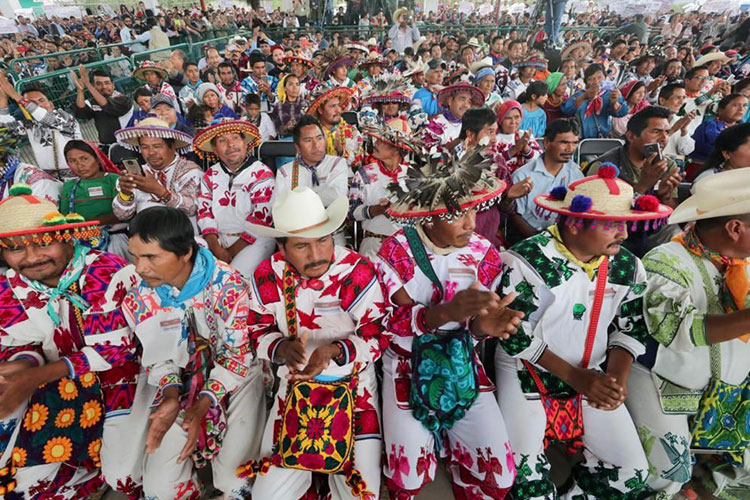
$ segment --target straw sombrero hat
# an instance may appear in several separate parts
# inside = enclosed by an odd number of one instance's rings
[[[287,56],[282,59],[283,64],[299,63],[309,68],[313,68],[313,61],[309,59],[299,56]]]
[[[305,111],[306,114],[315,116],[319,108],[328,100],[334,97],[338,97],[340,99],[342,109],[346,109],[350,102],[354,93],[354,90],[347,87],[338,87],[328,88],[324,86],[320,86],[317,90],[317,92],[313,94]]]
[[[154,117],[149,117],[139,122],[138,126],[121,129],[115,132],[115,137],[120,145],[130,150],[139,151],[140,149],[139,139],[142,137],[148,137],[174,140],[178,151],[182,153],[188,152],[192,144],[192,137],[186,133],[171,128],[166,122]]]
[[[45,200],[41,200],[33,195],[30,185],[18,183],[12,186],[9,191],[10,196],[0,202],[0,248],[6,249],[34,245],[46,245],[54,242],[65,243],[72,243],[78,241],[90,242],[92,246],[97,246],[99,242],[100,231],[98,227],[98,221],[86,221],[81,215],[74,213],[62,215],[55,204]]]
[[[419,151],[419,145],[414,141],[415,135],[412,130],[406,119],[402,117],[396,117],[384,123],[381,121],[376,125],[363,127],[363,133],[378,140],[386,143],[395,148],[410,152],[415,152]]]
[[[394,23],[399,23],[400,21],[400,17],[406,15],[404,16],[409,16],[412,12],[411,10],[405,7],[401,7],[401,8],[396,9],[393,13],[392,19]]]
[[[550,193],[539,195],[534,200],[538,207],[538,212],[543,216],[554,213],[566,216],[576,220],[592,220],[615,221],[647,222],[645,229],[649,229],[648,221],[655,221],[654,228],[665,222],[672,212],[672,208],[659,202],[655,196],[647,195],[634,199],[634,192],[632,186],[619,178],[619,169],[612,163],[602,163],[595,175],[576,180],[567,187],[560,186],[553,189]]]
[[[484,58],[473,63],[470,68],[470,72],[475,75],[481,70],[485,68],[494,68],[493,59],[489,56]]]
[[[261,137],[257,127],[250,122],[230,119],[225,119],[217,122],[204,129],[195,136],[193,140],[193,150],[202,158],[205,156],[216,157],[213,145],[214,139],[225,134],[234,133],[239,133],[243,138],[250,150],[254,149],[261,143]]]
[[[155,62],[148,60],[141,62],[140,66],[133,71],[133,77],[141,81],[145,81],[145,73],[149,71],[155,72],[159,74],[162,80],[168,79],[168,72],[164,68],[158,65]]]
[[[722,52],[713,52],[702,56],[694,62],[694,67],[704,66],[714,61],[721,61],[722,65],[731,61],[732,61],[732,58],[727,56]]]
[[[704,219],[736,215],[742,215],[750,213],[750,169],[740,168],[717,173],[695,183],[695,193],[676,207],[669,221],[672,225]]]
[[[449,97],[457,94],[461,92],[469,92],[471,96],[472,105],[479,107],[483,106],[485,101],[485,96],[478,87],[463,82],[448,86],[440,90],[437,95],[438,105],[445,106],[445,100]]]
[[[284,238],[288,237],[309,238],[321,238],[335,232],[344,222],[348,213],[348,197],[341,197],[332,202],[329,207],[325,208],[318,194],[309,187],[300,186],[292,190],[283,190],[277,197],[272,209],[273,228],[252,223],[247,225],[249,230],[254,236],[269,238]]]
[[[481,147],[476,147],[460,157],[453,152],[430,158],[423,168],[410,168],[402,184],[392,184],[387,187],[393,201],[387,211],[387,216],[398,224],[410,225],[432,221],[433,219],[452,220],[462,216],[471,209],[483,210],[493,205],[508,186],[495,175],[491,158],[484,156]]]
[[[369,56],[363,61],[359,65],[360,68],[367,68],[374,65],[385,67],[390,66],[390,61],[382,57],[376,52],[371,52]]]
[[[585,53],[582,57],[586,57],[591,54],[593,49],[591,44],[586,41],[579,41],[573,43],[569,45],[562,51],[560,56],[562,61],[563,60],[567,59],[576,49],[583,48],[585,49]]]

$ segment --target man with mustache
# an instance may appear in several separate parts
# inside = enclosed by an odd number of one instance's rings
[[[123,312],[142,349],[141,362],[146,371],[144,397],[151,411],[137,431],[146,438],[139,441],[143,462],[143,488],[145,497],[163,499],[199,499],[201,487],[195,469],[211,463],[214,486],[223,492],[220,500],[243,500],[249,493],[249,484],[236,476],[236,468],[245,461],[258,456],[262,426],[265,422],[262,367],[253,354],[248,329],[248,290],[242,276],[227,264],[217,260],[209,250],[196,244],[189,216],[177,209],[160,206],[141,211],[131,222],[129,246],[138,280],[123,299]]]
[[[240,477],[258,476],[253,487],[252,496],[259,499],[296,500],[305,496],[316,497],[312,471],[330,473],[327,480],[332,500],[374,497],[380,490],[381,460],[381,430],[379,416],[379,395],[374,366],[388,342],[383,332],[382,322],[386,306],[378,276],[372,264],[364,257],[347,248],[335,245],[332,234],[345,222],[349,206],[345,196],[337,198],[326,209],[320,197],[311,188],[300,186],[278,193],[273,209],[273,228],[256,225],[251,229],[260,236],[276,238],[278,252],[257,267],[250,283],[250,328],[258,358],[278,364],[280,382],[262,440],[260,462],[249,463],[239,469]],[[334,474],[336,466],[343,466],[341,473]],[[298,402],[287,405],[293,399]]]
[[[526,314],[515,337],[501,339],[495,357],[498,402],[506,421],[519,476],[511,492],[514,499],[537,500],[557,496],[544,449],[552,442],[562,442],[570,455],[583,450],[583,461],[574,466],[575,483],[565,498],[638,498],[649,473],[649,464],[638,441],[638,433],[624,404],[627,394],[627,380],[634,359],[645,352],[647,333],[642,304],[647,277],[642,262],[622,246],[628,234],[627,225],[659,225],[672,211],[653,196],[634,198],[632,186],[619,178],[617,166],[604,163],[595,176],[583,178],[534,198],[539,210],[551,217],[559,213],[557,223],[503,252],[503,279],[496,292],[501,296],[516,295],[510,306]]]
[[[225,120],[202,131],[194,138],[194,149],[203,157],[216,161],[202,177],[197,219],[199,229],[214,256],[219,260],[230,264],[245,277],[250,277],[259,263],[269,257],[273,251],[274,243],[272,239],[260,238],[248,228],[251,223],[269,226],[271,222],[271,201],[274,189],[274,176],[271,170],[251,154],[260,143],[259,131],[254,125],[243,121]]]
[[[507,495],[515,476],[515,469],[503,418],[492,392],[494,388],[474,350],[480,339],[490,336],[503,337],[515,332],[521,314],[505,307],[513,298],[502,299],[492,291],[500,284],[502,264],[498,250],[486,239],[475,233],[477,211],[498,202],[507,185],[495,175],[493,163],[482,155],[482,147],[475,147],[460,156],[453,154],[431,161],[418,176],[410,169],[400,184],[408,187],[408,191],[389,185],[390,205],[386,212],[394,223],[405,226],[383,241],[376,258],[391,308],[385,327],[393,337],[383,356],[383,419],[386,457],[384,474],[390,497],[406,500],[415,498],[424,486],[434,479],[439,453],[450,457],[451,479],[455,497],[482,500],[502,500]]]
[[[446,151],[451,151],[461,142],[460,136],[462,119],[466,111],[473,107],[477,108],[483,106],[485,101],[484,93],[477,87],[464,83],[459,83],[441,89],[437,94],[437,101],[442,113],[431,118],[424,128],[422,134],[422,140],[427,148],[433,149],[439,152]]]
[[[99,236],[96,220],[87,222],[75,214],[63,216],[51,202],[32,196],[29,185],[17,184],[11,188],[10,196],[0,203],[0,247],[3,259],[10,269],[0,278],[0,295],[5,313],[0,321],[0,427],[5,438],[0,441],[0,497],[10,492],[31,500],[52,490],[59,499],[70,500],[83,498],[107,484],[134,499],[140,498],[140,464],[142,455],[131,444],[139,438],[132,428],[133,420],[145,415],[146,407],[137,403],[136,385],[139,369],[134,341],[120,309],[126,291],[135,275],[118,256],[89,249]]]

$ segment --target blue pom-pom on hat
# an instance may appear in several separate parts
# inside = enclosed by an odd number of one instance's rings
[[[581,213],[588,212],[591,208],[593,203],[590,197],[583,195],[576,195],[572,200],[570,206],[570,212]]]
[[[564,200],[567,194],[567,188],[564,186],[557,186],[552,189],[549,194],[550,198],[556,201],[560,201]]]

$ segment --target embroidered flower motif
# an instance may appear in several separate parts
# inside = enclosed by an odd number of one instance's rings
[[[66,378],[62,378],[58,384],[58,388],[60,396],[63,400],[69,401],[75,399],[78,395],[78,390],[75,383],[71,380]]]
[[[90,400],[84,404],[79,421],[80,426],[85,429],[94,425],[99,422],[102,413],[101,410],[101,406],[98,401]]]
[[[317,407],[324,407],[328,405],[331,401],[333,396],[331,390],[325,387],[317,387],[310,393],[310,405]]]
[[[75,411],[69,408],[65,408],[67,409],[60,410],[57,415],[55,421],[55,426],[59,428],[65,428],[69,427],[74,423],[75,419]]]
[[[90,458],[94,461],[97,466],[100,466],[100,454],[102,442],[102,438],[98,438],[89,444],[88,451]]]
[[[88,388],[92,386],[96,381],[96,375],[92,372],[88,372],[78,378],[81,384],[84,388]]]
[[[42,429],[48,419],[49,411],[46,406],[38,403],[35,403],[27,412],[24,421],[24,428],[30,432],[36,432]]]
[[[72,454],[72,441],[66,437],[53,437],[45,445],[43,451],[43,456],[46,463],[56,463],[68,461]]]
[[[26,463],[27,457],[27,453],[25,449],[14,447],[12,454],[12,462],[15,467],[24,467]]]

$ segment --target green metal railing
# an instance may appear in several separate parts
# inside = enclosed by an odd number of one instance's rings
[[[158,62],[168,59],[172,51],[177,50],[181,50],[186,53],[190,51],[190,46],[186,43],[174,45],[164,48],[145,51],[132,54],[130,58],[134,68],[137,68],[140,63],[147,60]]]
[[[44,61],[49,59],[60,58],[67,55],[74,56],[84,53],[90,53],[94,56],[94,61],[100,60],[98,48],[86,48],[49,54],[41,54],[34,56],[18,58],[11,60],[9,64],[9,67],[11,75],[14,79],[18,79],[20,72],[15,69],[17,65],[23,65],[30,61]]]

